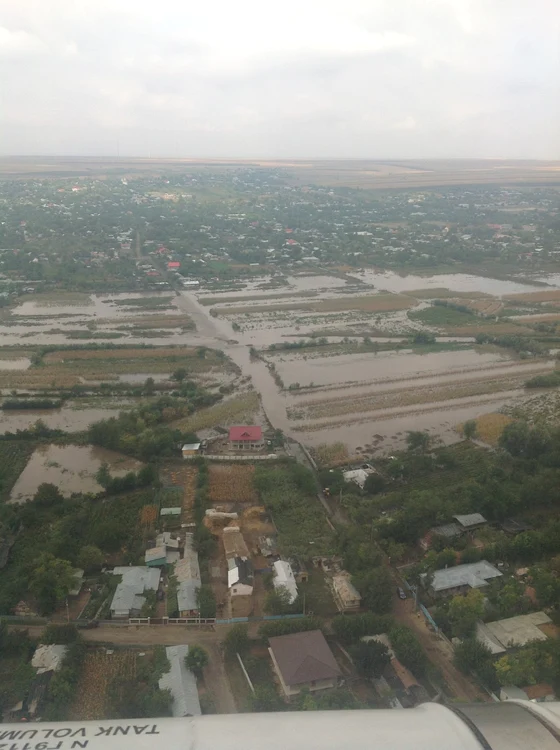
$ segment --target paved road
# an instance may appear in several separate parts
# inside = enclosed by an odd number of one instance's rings
[[[201,646],[209,653],[209,664],[205,671],[205,683],[213,698],[218,713],[236,713],[237,709],[233,696],[219,645],[228,631],[229,626],[221,626],[219,631],[198,629],[179,625],[155,626],[140,626],[136,625],[116,626],[101,625],[96,629],[80,631],[87,642],[123,646],[127,645],[145,647],[157,645],[177,645],[184,644]],[[39,626],[25,628],[32,637],[39,637],[44,629]]]

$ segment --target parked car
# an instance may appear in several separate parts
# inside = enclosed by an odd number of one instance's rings
[[[397,593],[399,597],[399,598],[403,600],[407,598],[407,596],[405,592],[401,587],[397,587]]]
[[[163,589],[158,589],[156,595],[157,601],[163,601],[165,596],[165,593]]]

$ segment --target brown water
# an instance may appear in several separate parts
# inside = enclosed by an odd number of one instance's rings
[[[466,350],[432,353],[422,355],[416,354],[409,350],[397,351],[336,356],[303,360],[303,354],[293,354],[285,357],[275,356],[276,368],[287,387],[290,383],[298,382],[303,386],[312,383],[316,385],[329,385],[338,383],[370,381],[430,374],[445,374],[465,368],[482,367],[511,359],[497,353],[480,353],[474,350]]]
[[[524,293],[532,291],[542,291],[544,287],[507,280],[502,280],[460,273],[428,276],[421,276],[410,274],[401,275],[390,271],[376,271],[368,270],[347,274],[380,290],[387,290],[393,292],[409,292],[414,290],[438,288],[444,288],[458,292],[480,292],[496,296],[515,293]],[[553,286],[559,285],[554,281],[554,275],[543,280]]]
[[[24,370],[28,369],[31,364],[31,360],[27,358],[20,358],[11,360],[5,359],[0,359],[0,370]]]
[[[28,429],[39,419],[52,429],[60,429],[70,432],[86,430],[92,423],[118,415],[121,410],[117,408],[113,409],[92,408],[74,409],[66,407],[58,409],[0,411],[0,434]]]
[[[11,503],[21,503],[33,497],[41,483],[51,483],[59,487],[63,495],[68,496],[75,492],[96,493],[102,489],[95,479],[95,474],[104,462],[108,464],[112,475],[121,476],[130,471],[136,471],[143,466],[140,462],[111,451],[91,446],[70,446],[47,445],[36,449],[12,490],[10,497]]]

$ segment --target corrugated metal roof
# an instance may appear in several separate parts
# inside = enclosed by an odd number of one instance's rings
[[[66,645],[51,644],[49,645],[41,645],[36,648],[31,661],[31,665],[37,670],[37,674],[40,674],[51,671],[57,671],[61,668],[63,660],[68,648]]]
[[[273,584],[275,588],[284,588],[290,594],[290,604],[294,602],[298,595],[298,590],[294,575],[289,562],[282,560],[278,560],[273,565],[273,574],[274,572]]]
[[[145,551],[145,563],[154,562],[160,560],[164,563],[166,559],[166,550],[165,546],[159,546]]]
[[[486,523],[486,519],[479,513],[474,513],[470,514],[464,514],[452,515],[462,527],[466,528],[477,525]]]
[[[179,507],[169,507],[165,508],[161,508],[160,513],[161,516],[172,515],[180,515],[182,509]]]
[[[166,646],[166,654],[170,663],[170,671],[162,676],[159,681],[159,688],[163,690],[169,690],[173,698],[172,709],[172,716],[179,717],[201,715],[201,710],[195,676],[185,665],[185,658],[190,648],[186,645]]]
[[[192,580],[185,580],[179,583],[177,594],[178,607],[179,611],[185,611],[198,610],[199,607],[197,593],[201,586],[201,581],[196,579]]]
[[[159,586],[160,576],[160,571],[156,568],[137,566],[129,567],[116,567],[112,570],[113,574],[122,576],[122,580],[117,587],[111,605],[111,611],[120,614],[129,612],[132,610],[141,609],[145,600],[143,595],[146,590],[157,590]]]
[[[475,563],[459,565],[457,566],[438,570],[433,574],[432,589],[436,592],[467,585],[473,588],[479,588],[487,585],[487,580],[502,576],[501,572],[487,561],[483,560]]]

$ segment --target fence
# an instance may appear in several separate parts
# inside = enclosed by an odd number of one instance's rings
[[[159,618],[145,617],[147,618],[139,617],[135,618],[128,618],[128,624],[135,625],[166,625],[171,624],[194,625],[212,625],[219,621],[214,618],[173,618],[165,617]]]
[[[204,454],[204,458],[208,460],[225,461],[249,461],[251,462],[263,460],[278,460],[280,457],[276,454],[271,454],[261,455],[257,454],[245,455],[222,455]],[[183,456],[184,460],[192,460],[199,457],[196,455],[187,455]]]

